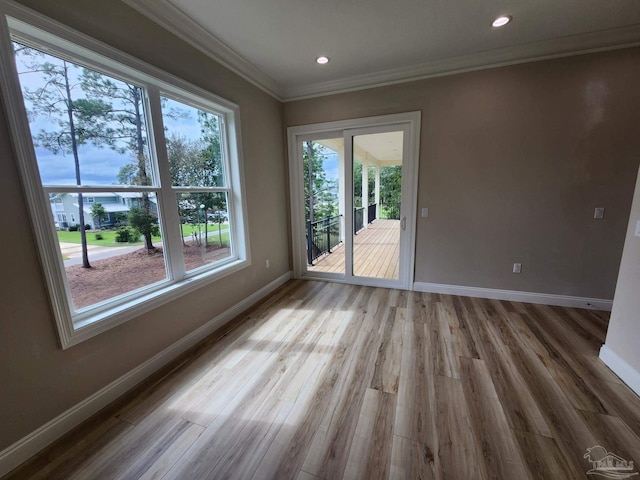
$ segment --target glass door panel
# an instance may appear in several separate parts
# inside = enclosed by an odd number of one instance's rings
[[[315,272],[325,274],[345,274],[344,215],[344,139],[340,137],[318,140],[306,140],[302,142],[302,148],[304,187],[305,231],[307,272]]]
[[[400,207],[402,191],[402,166],[404,134],[402,130],[352,136],[352,167],[353,223],[351,230],[353,241],[353,276],[394,280],[400,279],[400,248],[401,226]]]

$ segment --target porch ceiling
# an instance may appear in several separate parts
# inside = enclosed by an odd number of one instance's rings
[[[365,163],[381,167],[385,166],[402,165],[403,136],[402,132],[388,132],[368,135],[362,135],[355,137],[354,146],[354,154],[356,162]],[[317,140],[316,142],[330,149],[339,153],[344,151],[344,139],[340,137],[338,138]]]

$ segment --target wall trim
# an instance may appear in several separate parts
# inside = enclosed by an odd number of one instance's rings
[[[0,453],[0,477],[9,472],[115,400],[127,392],[161,368],[237,316],[264,298],[292,278],[291,272],[286,272],[249,296],[133,369],[13,444]]]
[[[477,287],[415,282],[413,286],[413,290],[423,292],[502,300],[570,307],[611,311],[613,300],[560,295],[543,293],[493,289]]]
[[[640,396],[640,373],[624,360],[610,348],[606,345],[603,345],[600,350],[599,357],[602,362],[608,367],[628,386],[638,395]]]
[[[281,89],[278,83],[249,61],[227,45],[220,39],[184,13],[167,0],[123,0],[126,4],[212,59],[230,70],[271,96],[282,102]]]
[[[345,78],[290,87],[281,93],[285,102],[302,100],[306,99],[398,84],[507,66],[541,61],[640,46],[640,28],[636,25],[614,29],[589,33],[492,50],[388,70],[367,73]]]
[[[436,77],[510,65],[629,47],[640,45],[640,27],[636,25],[579,34],[491,50],[413,65],[325,81],[287,87],[278,83],[216,36],[167,0],[122,0],[128,5],[202,52],[231,70],[280,101],[292,101],[366,89]]]

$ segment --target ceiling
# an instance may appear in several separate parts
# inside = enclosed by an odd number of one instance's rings
[[[279,99],[289,100],[513,63],[640,44],[640,0],[281,0],[123,0],[128,4]],[[496,30],[490,24],[498,15],[513,15],[513,22]],[[332,60],[325,66],[315,64],[315,57],[327,55]]]

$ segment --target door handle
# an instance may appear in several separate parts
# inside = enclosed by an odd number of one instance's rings
[[[403,217],[401,220],[400,226],[403,231],[407,230],[406,229],[406,217]]]

